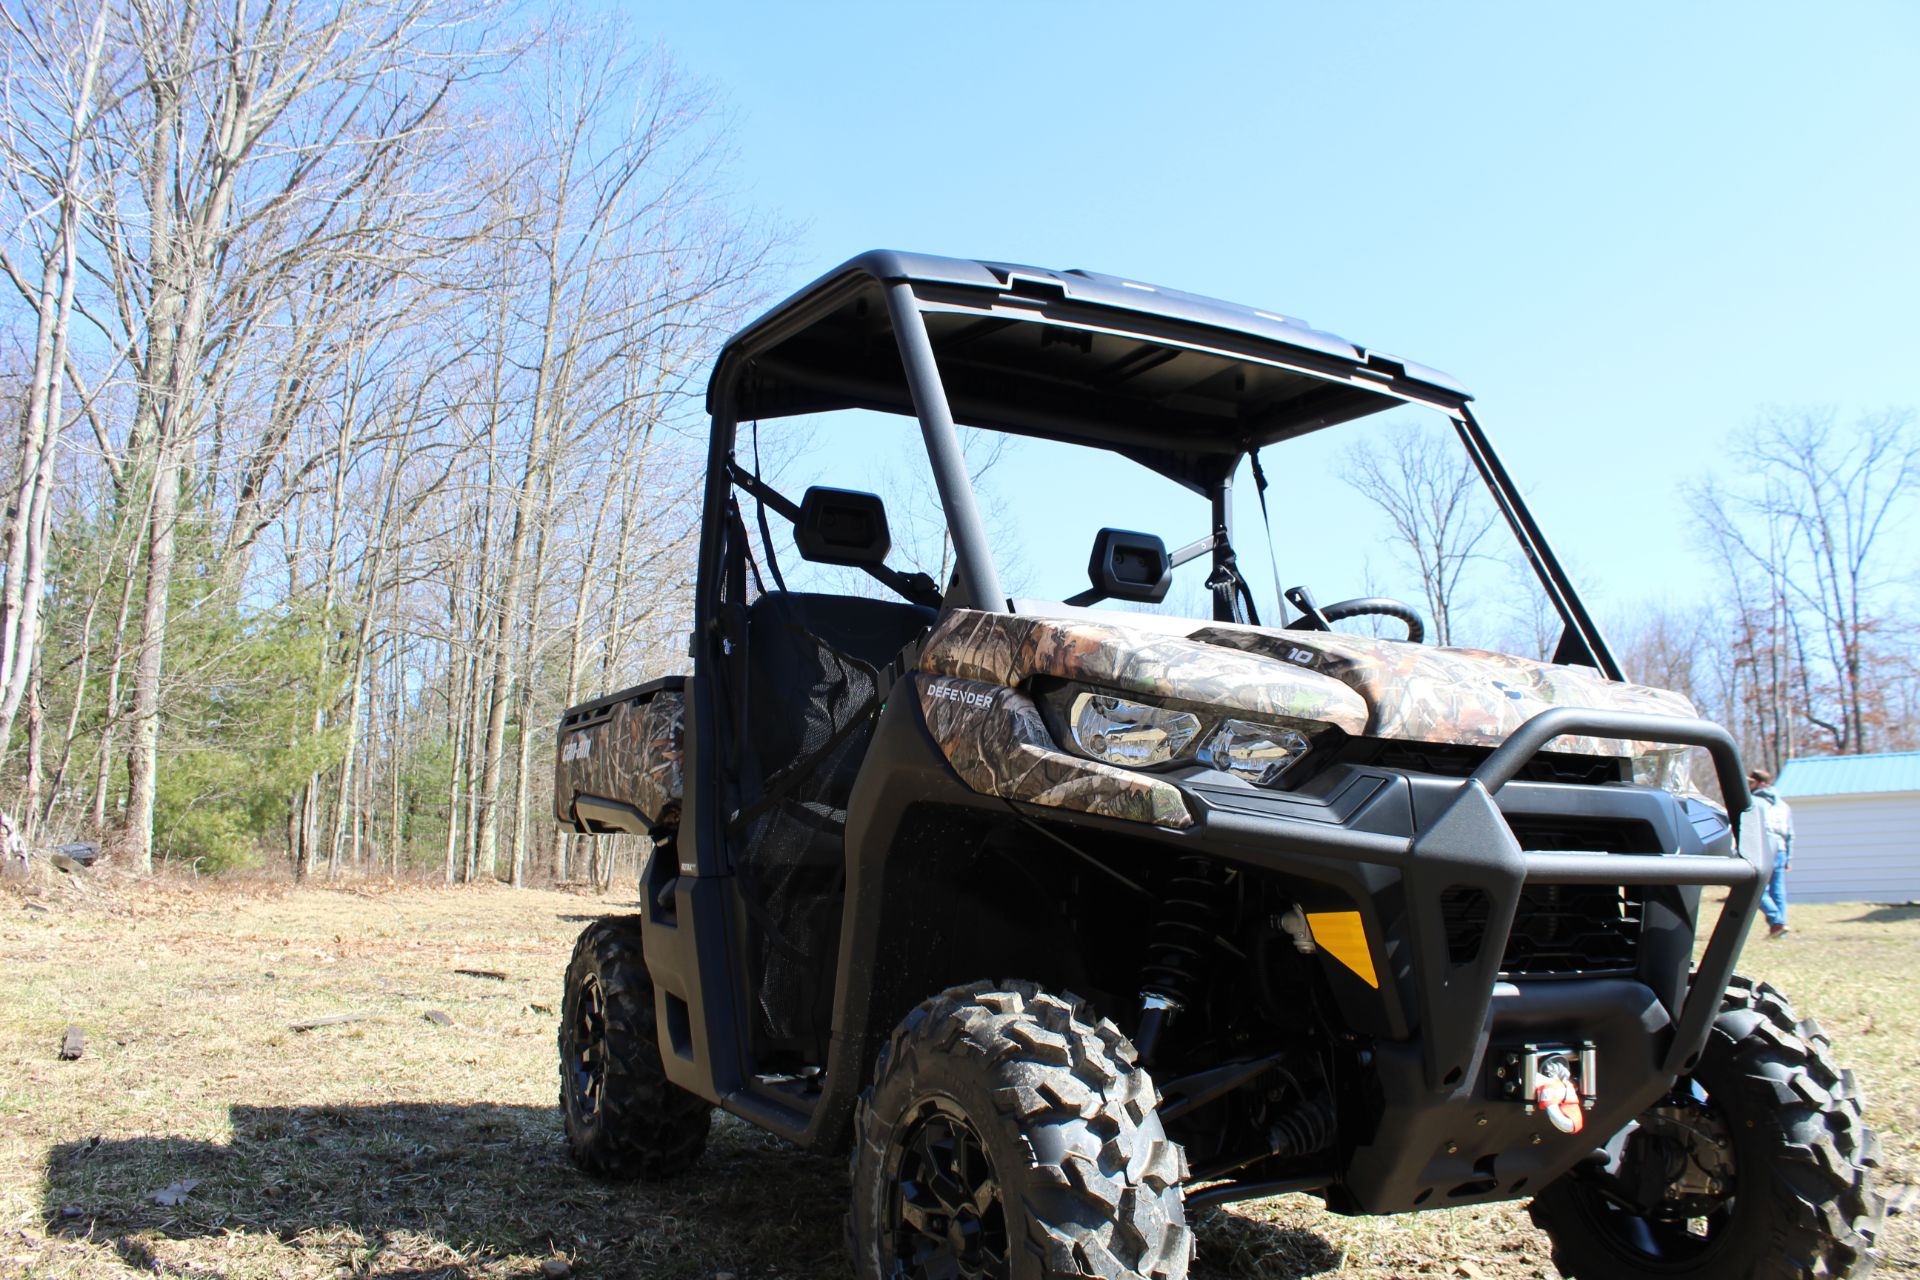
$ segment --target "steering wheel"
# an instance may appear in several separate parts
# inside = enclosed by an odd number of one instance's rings
[[[1422,617],[1410,606],[1395,599],[1379,597],[1347,599],[1321,608],[1322,615],[1330,622],[1366,615],[1382,615],[1402,621],[1407,629],[1407,642],[1422,643],[1427,628]]]

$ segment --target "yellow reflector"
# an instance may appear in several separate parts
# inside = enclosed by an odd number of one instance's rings
[[[1379,983],[1366,938],[1361,915],[1356,911],[1308,913],[1306,917],[1314,940],[1318,946],[1353,972],[1371,987],[1378,989]]]

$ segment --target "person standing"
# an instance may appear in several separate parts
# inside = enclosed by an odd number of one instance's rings
[[[1786,878],[1791,862],[1794,833],[1790,806],[1772,788],[1773,777],[1767,770],[1753,769],[1747,775],[1753,802],[1752,814],[1761,824],[1764,837],[1773,856],[1772,874],[1759,903],[1769,925],[1768,938],[1778,938],[1790,932],[1787,915]]]

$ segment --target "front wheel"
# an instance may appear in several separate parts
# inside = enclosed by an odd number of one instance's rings
[[[1749,1280],[1801,1280],[1805,1277],[1865,1277],[1872,1269],[1871,1247],[1885,1204],[1871,1183],[1880,1158],[1878,1139],[1865,1125],[1853,1074],[1833,1067],[1826,1037],[1813,1022],[1798,1022],[1784,998],[1770,986],[1735,977],[1695,1073],[1608,1144],[1608,1162],[1562,1177],[1532,1202],[1532,1219],[1552,1238],[1554,1263],[1564,1276],[1581,1280]]]
[[[953,988],[913,1009],[881,1051],[874,1081],[856,1109],[848,1235],[860,1280],[1048,1280],[1096,1276],[1102,1280],[1184,1280],[1192,1249],[1179,1187],[1188,1172],[1182,1150],[1163,1134],[1154,1087],[1127,1040],[1110,1021],[1097,1020],[1075,999],[1047,994],[1029,982],[1003,982]]]

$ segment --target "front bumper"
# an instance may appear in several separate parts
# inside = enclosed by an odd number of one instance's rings
[[[1386,1213],[1510,1198],[1539,1190],[1636,1117],[1695,1065],[1770,872],[1762,841],[1738,841],[1736,825],[1748,799],[1737,751],[1724,730],[1703,721],[1558,707],[1529,720],[1464,779],[1443,779],[1356,768],[1310,795],[1194,790],[1193,825],[1153,838],[1275,874],[1300,887],[1305,910],[1357,912],[1367,940],[1378,986],[1323,953],[1323,973],[1346,1027],[1354,1032],[1359,1076],[1343,1105],[1344,1156],[1324,1190],[1332,1207],[1345,1212]],[[1735,824],[1706,840],[1677,798],[1640,787],[1514,783],[1530,759],[1564,733],[1703,747],[1711,754]],[[1545,886],[1609,886],[1637,893],[1644,907],[1638,946],[1627,972],[1518,977],[1503,971],[1517,919]],[[1593,1044],[1599,1063],[1599,1088],[1583,1134],[1565,1135],[1509,1097],[1494,1073],[1506,1053],[1532,1043]],[[1659,852],[1615,853],[1523,848],[1513,817],[1578,801],[1591,810],[1651,813]],[[1463,895],[1476,895],[1485,911],[1478,947],[1463,948],[1446,910]],[[1691,964],[1704,888],[1728,891],[1697,966]],[[1210,1201],[1267,1193],[1251,1183],[1206,1194]]]

